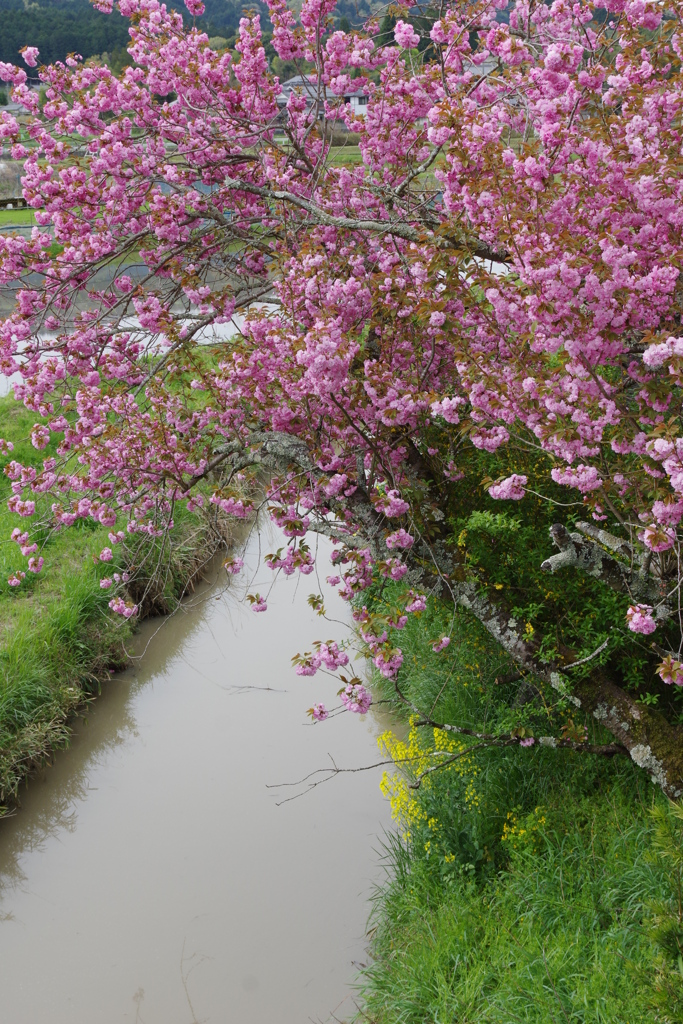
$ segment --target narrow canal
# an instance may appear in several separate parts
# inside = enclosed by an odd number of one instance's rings
[[[380,877],[379,844],[390,813],[379,791],[377,771],[343,775],[289,803],[277,803],[297,790],[267,788],[268,784],[293,781],[333,761],[351,768],[377,760],[376,735],[386,726],[372,713],[362,720],[348,713],[314,726],[307,724],[305,709],[319,698],[335,705],[336,681],[322,676],[299,678],[290,666],[290,655],[310,648],[311,640],[347,637],[348,608],[322,583],[329,613],[343,622],[325,623],[308,608],[307,596],[321,587],[315,576],[278,579],[268,597],[268,612],[256,615],[243,601],[247,586],[264,594],[273,578],[258,558],[284,541],[268,533],[250,538],[245,551],[246,574],[227,583],[222,570],[172,618],[145,623],[135,641],[135,667],[113,678],[79,725],[71,747],[24,790],[19,812],[0,823],[0,980],[3,1020],[15,1024],[296,1024],[347,1020],[352,1014],[354,965],[366,955],[364,934],[373,882]],[[322,554],[321,577],[329,562]]]

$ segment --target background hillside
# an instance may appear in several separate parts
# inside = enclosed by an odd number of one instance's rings
[[[20,0],[0,0],[0,60],[15,63],[19,60],[18,52],[24,45],[36,45],[40,51],[41,61],[47,64],[64,60],[69,53],[76,52],[87,58],[105,53],[114,54],[124,49],[128,41],[128,21],[117,12],[107,15],[95,10],[88,0],[50,0],[25,4]],[[206,0],[206,15],[197,22],[212,35],[229,36],[235,32],[246,7],[253,9],[263,8],[262,4],[255,2],[246,5],[240,0]],[[171,0],[167,4],[182,11],[189,24],[191,20],[182,2]]]

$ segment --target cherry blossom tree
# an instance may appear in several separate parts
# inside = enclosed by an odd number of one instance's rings
[[[664,685],[683,686],[680,567],[683,491],[681,265],[683,254],[683,4],[638,0],[443,1],[426,10],[399,2],[393,40],[378,46],[378,22],[347,32],[335,30],[332,0],[305,0],[297,17],[282,0],[268,2],[274,47],[280,58],[314,67],[303,88],[286,96],[267,66],[258,16],[242,19],[235,54],[212,51],[205,35],[156,0],[118,0],[130,23],[132,65],[119,76],[77,59],[38,71],[47,96],[42,110],[20,67],[0,66],[27,114],[0,113],[0,135],[13,158],[24,161],[23,191],[39,225],[28,238],[5,234],[0,240],[0,282],[17,293],[15,310],[0,323],[0,372],[16,375],[15,396],[37,414],[32,443],[40,450],[56,435],[60,448],[39,470],[10,462],[11,508],[29,524],[15,538],[29,552],[29,525],[45,514],[59,528],[87,518],[134,533],[167,531],[177,502],[213,503],[226,514],[245,518],[254,510],[238,478],[267,471],[269,509],[290,543],[269,560],[277,571],[310,573],[314,562],[308,534],[327,534],[335,543],[333,582],[353,604],[365,648],[383,676],[397,678],[403,657],[361,598],[374,579],[404,580],[405,592],[393,629],[422,609],[427,592],[470,610],[520,668],[612,732],[613,744],[550,736],[538,741],[602,753],[628,752],[671,796],[683,792],[681,728],[629,693],[611,667],[609,642],[584,655],[579,647],[553,652],[516,617],[504,592],[482,585],[457,548],[444,542],[443,504],[470,484],[462,474],[472,452],[511,470],[486,477],[483,490],[505,510],[519,508],[530,495],[584,513],[553,525],[546,573],[584,574],[624,599],[613,628],[639,636]],[[345,666],[345,652],[321,644],[297,664],[303,674]],[[329,141],[339,123],[358,134],[358,162],[341,161]],[[353,679],[341,698],[350,710],[367,711],[367,692]],[[349,90],[365,90],[364,117],[343,102]],[[469,731],[483,745],[521,740]],[[123,592],[112,597],[113,610],[131,614]],[[191,15],[202,14],[201,0],[186,0]],[[31,66],[40,60],[33,47],[23,55]]]

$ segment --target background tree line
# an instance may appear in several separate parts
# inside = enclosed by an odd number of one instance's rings
[[[2,22],[0,37],[0,61],[15,63],[19,62],[19,51],[25,44],[39,47],[41,63],[47,64],[65,60],[69,53],[77,52],[85,59],[106,53],[119,60],[126,56],[125,49],[129,40],[129,21],[115,11],[110,16],[97,11],[88,0],[48,0],[25,7],[21,0],[0,0],[0,18]],[[197,22],[211,35],[228,37],[236,31],[245,6],[243,0],[207,0],[205,16]],[[169,0],[168,6],[180,10],[189,24],[192,20],[181,0]],[[263,6],[258,2],[245,5],[257,10]]]
[[[96,10],[88,0],[40,0],[27,6],[20,0],[0,0],[0,16],[3,22],[0,37],[0,61],[17,64],[21,48],[27,45],[38,46],[41,63],[48,64],[65,60],[70,53],[78,53],[85,59],[102,56],[115,72],[131,61],[127,53],[129,22],[116,11],[108,15]],[[262,25],[268,26],[267,10],[261,0],[246,4],[243,0],[206,0],[204,17],[195,20],[208,34],[217,48],[233,48],[240,19],[247,10],[260,10]],[[377,5],[375,0],[339,0],[336,9],[339,27],[346,31],[363,23]],[[280,60],[265,36],[266,52],[273,70],[282,80],[302,70],[292,62]],[[394,15],[385,15],[381,23],[378,42],[393,44],[393,29],[396,19]],[[167,0],[167,5],[180,11],[188,25],[192,20],[181,0]],[[6,90],[0,89],[0,106],[6,102]],[[415,17],[410,22],[422,22],[425,18]],[[420,49],[425,49],[429,42],[422,41]]]

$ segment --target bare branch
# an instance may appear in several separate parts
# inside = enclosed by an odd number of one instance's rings
[[[263,187],[244,181],[226,178],[222,186],[231,191],[239,191],[258,196],[269,201],[285,202],[306,211],[316,223],[326,226],[352,230],[386,234],[417,243],[424,241],[425,231],[420,231],[401,220],[376,220],[353,218],[329,214],[312,201],[288,191]],[[477,241],[474,246],[469,247],[464,239],[451,239],[443,235],[435,236],[433,230],[427,229],[427,234],[432,242],[440,249],[448,250],[456,248],[471,252],[472,255],[494,262],[509,263],[509,254],[496,252],[484,244]]]

